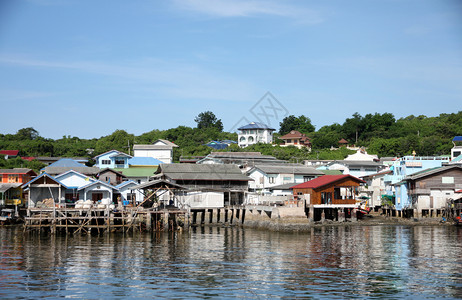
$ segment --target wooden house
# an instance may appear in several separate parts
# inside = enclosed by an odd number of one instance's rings
[[[101,181],[110,184],[114,186],[121,184],[124,181],[128,180],[127,176],[126,176],[122,173],[109,168],[107,168],[102,170],[98,173],[97,178]]]
[[[0,206],[23,205],[25,199],[22,192],[21,185],[29,181],[37,175],[33,170],[25,168],[15,168],[13,169],[0,169]]]
[[[350,175],[325,175],[292,187],[294,198],[301,199],[305,199],[309,205],[345,207],[352,207],[356,206],[356,197],[358,194],[360,184],[365,182],[360,179]]]

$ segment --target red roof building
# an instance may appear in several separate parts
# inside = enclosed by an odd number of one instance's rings
[[[307,204],[314,205],[326,205],[333,204],[337,206],[342,205],[352,205],[356,204],[356,197],[358,194],[358,188],[361,183],[366,183],[362,180],[350,175],[325,175],[292,187],[294,196],[296,198],[304,198],[307,200]]]
[[[284,143],[280,145],[283,146],[294,146],[298,148],[303,148],[303,147],[311,149],[311,143],[310,139],[306,135],[295,130],[292,130],[287,134],[278,138],[284,141]]]
[[[0,150],[0,155],[4,155],[7,160],[10,156],[10,158],[12,157],[13,158],[18,156],[19,152],[19,150]]]

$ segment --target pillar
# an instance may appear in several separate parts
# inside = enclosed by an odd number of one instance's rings
[[[356,222],[357,220],[357,210],[358,209],[354,208],[351,210],[351,220],[352,222]]]
[[[338,209],[338,222],[345,222],[345,214],[343,210],[344,209]]]
[[[322,209],[321,218],[321,223],[324,223],[325,221],[325,213],[324,209]]]

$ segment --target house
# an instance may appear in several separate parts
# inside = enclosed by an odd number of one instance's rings
[[[157,159],[150,157],[133,157],[128,160],[128,162],[129,168],[133,168],[144,167],[151,168],[156,167],[162,163],[164,163],[163,162]]]
[[[363,148],[359,148],[356,153],[348,155],[344,160],[349,161],[374,161],[378,162],[379,160],[378,156],[376,155],[369,155],[365,149]]]
[[[51,199],[52,203],[60,205],[64,204],[64,197],[67,187],[59,181],[52,176],[44,172],[30,181],[26,183],[21,186],[24,191],[28,193],[28,197],[27,206],[30,208],[39,206],[42,202],[47,201]]]
[[[286,164],[268,165],[265,164],[261,165],[256,165],[247,172],[247,175],[254,180],[249,183],[249,190],[255,192],[269,195],[271,187],[290,183],[302,183],[324,175],[322,172],[314,168],[305,166],[300,164]]]
[[[451,160],[453,160],[461,155],[462,155],[462,136],[455,136],[452,141],[454,146],[451,150]]]
[[[135,181],[131,180],[128,180],[123,182],[116,186],[116,187],[122,200],[124,205],[130,204],[134,206],[135,206],[144,199],[144,197],[143,193],[139,190],[138,185]]]
[[[286,164],[286,161],[281,160],[277,159],[273,156],[267,155],[263,155],[259,152],[212,152],[204,158],[197,161],[197,164],[236,164],[245,172],[257,164]]]
[[[239,130],[238,137],[238,143],[239,147],[244,148],[248,146],[253,144],[260,143],[271,144],[273,141],[273,132],[275,129],[268,126],[262,123],[254,122],[248,124],[237,129]]]
[[[324,166],[318,167],[318,170],[340,170],[343,174],[347,175],[351,175],[356,177],[360,177],[376,173],[380,171],[385,168],[383,165],[375,161],[359,160],[339,160],[330,162]]]
[[[351,216],[354,218],[355,209],[358,205],[357,196],[359,192],[359,185],[366,183],[359,178],[349,175],[325,175],[292,187],[294,199],[298,199],[305,200],[306,206],[309,211],[310,216],[314,221],[323,220],[323,218],[335,219],[339,220],[344,216]]]
[[[196,207],[206,205],[209,198],[213,198],[213,208],[222,207],[229,205],[238,205],[243,204],[245,194],[248,190],[248,183],[251,179],[243,174],[237,165],[229,164],[161,164],[156,173],[156,179],[164,179],[188,189],[188,194],[195,193],[198,195],[194,198],[196,202]]]
[[[385,183],[385,176],[392,174],[392,170],[386,169],[388,170],[381,171],[377,173],[372,174],[361,177],[366,183],[365,185],[361,187],[360,192],[365,197],[369,200],[367,202],[369,207],[377,209],[382,205],[382,197],[385,193],[386,188]]]
[[[443,209],[447,208],[448,200],[458,197],[456,193],[462,188],[462,166],[456,165],[449,165],[425,170],[406,177],[397,185],[405,192],[396,194],[396,201],[404,207],[411,209],[416,209],[417,215],[414,214],[415,217],[424,216],[437,216]]]
[[[96,175],[99,180],[112,185],[116,186],[122,183],[123,181],[128,179],[128,177],[122,173],[109,168],[107,168],[102,170]]]
[[[177,145],[167,140],[159,139],[150,145],[137,144],[133,146],[134,153],[134,157],[151,157],[159,160],[165,163],[171,163],[173,160],[173,148],[177,148]]]
[[[44,164],[47,165],[47,166],[60,160],[64,158],[62,157],[48,157],[38,156],[40,157],[35,157],[35,159]],[[82,157],[71,157],[69,158],[81,164],[85,164],[88,162],[88,158]]]
[[[154,175],[158,168],[159,167],[129,167],[131,168],[121,169],[114,169],[114,171],[122,173],[123,175],[127,177],[127,179],[132,180],[139,184],[147,182]]]
[[[13,169],[0,169],[0,206],[5,206],[20,205],[25,204],[24,201],[23,191],[20,186],[38,175],[33,170],[25,168],[15,168]]]
[[[96,176],[100,171],[100,169],[96,167],[88,167],[69,158],[63,158],[55,162],[42,169],[41,171],[46,173],[51,176],[59,175],[68,171],[73,170],[88,176]]]
[[[307,148],[305,149],[311,150],[311,143],[310,138],[296,130],[292,130],[287,134],[280,137],[278,138],[282,140],[283,140],[283,144],[280,145],[281,147],[294,146],[300,149],[303,148]]]
[[[77,189],[78,192],[83,194],[83,199],[80,199],[85,201],[87,200],[91,200],[95,203],[99,202],[99,203],[107,205],[111,204],[113,202],[117,202],[117,195],[118,189],[111,185],[98,180],[96,181],[89,181],[87,185],[82,186]]]
[[[398,211],[409,208],[410,204],[408,200],[406,187],[399,184],[405,177],[429,169],[438,168],[449,162],[449,157],[441,156],[422,157],[418,156],[405,156],[394,160],[389,170],[393,170],[391,174],[387,174],[384,178],[385,187],[385,191],[384,195],[395,199],[394,207]]]
[[[19,150],[0,150],[0,155],[3,155],[5,159],[14,158],[18,157],[19,153]]]
[[[128,161],[132,156],[117,150],[111,150],[96,156],[93,159],[96,161],[95,166],[101,169],[112,168],[129,168]]]

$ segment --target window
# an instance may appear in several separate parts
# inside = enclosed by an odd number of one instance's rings
[[[321,192],[321,204],[331,204],[332,202],[332,193],[328,192]]]
[[[19,175],[17,174],[9,174],[8,177],[8,183],[18,183],[19,181]]]
[[[442,177],[442,183],[445,184],[454,184],[454,177]]]
[[[130,201],[136,201],[136,194],[134,193],[128,193],[127,196],[127,200]]]
[[[115,160],[115,164],[120,165],[124,165],[125,164],[124,160],[118,159],[119,160]]]
[[[303,181],[306,182],[311,180],[314,179],[314,176],[303,176]]]
[[[243,136],[241,136],[240,139],[241,142],[245,142],[246,138]]]
[[[111,161],[109,160],[102,160],[101,164],[102,163],[104,165],[110,165],[111,163]]]
[[[269,183],[274,184],[275,182],[275,177],[270,177],[268,178],[269,182]]]
[[[254,140],[254,139],[251,135],[248,139],[249,142],[253,142]]]

